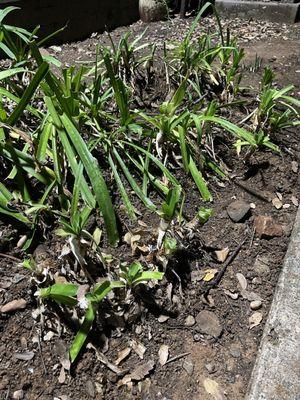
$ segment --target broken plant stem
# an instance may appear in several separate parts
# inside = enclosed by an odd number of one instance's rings
[[[248,193],[252,194],[252,195],[261,200],[265,202],[269,203],[271,200],[267,197],[261,192],[247,186],[233,179],[230,180],[234,183],[234,184],[242,189]]]
[[[7,258],[20,263],[23,261],[13,256],[7,254],[1,253],[0,252],[0,257],[5,258]]]
[[[215,287],[219,284],[226,271],[228,266],[232,263],[240,251],[247,239],[247,237],[245,237],[242,241],[236,248],[223,265],[223,267],[218,274],[214,280],[208,284],[205,291],[204,296],[207,296],[210,290]]]
[[[187,353],[183,353],[173,357],[168,360],[165,364],[165,365],[175,361],[182,358],[187,356],[191,354],[190,352],[185,352]]]

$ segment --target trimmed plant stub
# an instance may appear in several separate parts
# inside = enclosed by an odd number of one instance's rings
[[[166,1],[162,0],[140,0],[139,3],[139,9],[140,17],[143,22],[151,22],[158,21],[164,19],[167,15],[167,10]]]
[[[283,230],[282,226],[276,223],[272,217],[268,216],[263,216],[262,215],[255,217],[254,222],[254,224],[255,230],[259,238],[266,238],[266,239],[274,237],[279,237],[283,235]]]
[[[196,321],[201,332],[214,337],[215,338],[217,338],[221,336],[223,329],[218,318],[213,312],[209,311],[203,310],[196,316]]]
[[[251,210],[250,204],[245,202],[241,200],[237,200],[233,202],[227,207],[227,212],[231,220],[236,223],[241,222],[247,218],[250,214],[250,210]]]

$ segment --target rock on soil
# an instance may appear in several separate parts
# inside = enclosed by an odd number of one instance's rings
[[[249,203],[247,203],[241,200],[237,200],[233,202],[227,207],[227,212],[231,220],[236,223],[241,222],[249,216],[251,208]]]
[[[221,336],[223,329],[218,318],[213,312],[209,311],[203,310],[196,316],[196,321],[201,332],[214,337],[214,338],[218,338]]]
[[[260,216],[255,217],[254,221],[254,225],[256,233],[260,238],[264,238],[268,239],[274,237],[279,237],[283,235],[283,230],[282,226],[276,223],[272,217],[260,215]]]

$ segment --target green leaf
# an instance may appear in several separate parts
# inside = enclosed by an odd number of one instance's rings
[[[202,207],[198,210],[197,217],[198,218],[200,223],[203,224],[207,222],[210,217],[213,213],[213,211],[214,210]]]
[[[20,101],[15,109],[8,119],[8,124],[13,126],[26,108],[28,104],[34,95],[34,94],[40,83],[48,72],[49,68],[48,64],[44,61],[39,67],[36,72],[33,79],[32,80],[29,85],[26,89]]]
[[[57,303],[69,306],[69,307],[73,307],[78,304],[77,303],[77,297],[78,285],[70,284],[55,284],[51,286],[46,288],[40,289],[39,294],[40,298],[45,299],[45,298],[49,298],[56,301]]]
[[[133,286],[135,286],[141,283],[146,282],[150,280],[162,280],[164,276],[164,273],[155,271],[143,271],[138,277],[134,279],[133,284]]]
[[[65,113],[61,117],[63,124],[81,160],[88,175],[95,194],[96,198],[104,219],[110,245],[116,245],[119,239],[115,214],[111,199],[106,185],[97,162],[90,152],[82,137],[76,128]]]
[[[190,155],[189,160],[189,170],[195,182],[202,197],[205,201],[210,201],[212,200],[212,196],[210,192],[207,187],[205,180],[203,178],[202,174],[198,169],[192,157]]]
[[[94,304],[89,303],[88,308],[85,315],[84,320],[78,331],[72,344],[69,351],[70,355],[70,359],[72,363],[76,360],[77,357],[87,338],[89,332],[93,324],[96,314],[95,308],[96,308]]]
[[[2,71],[0,71],[0,81],[2,80],[23,72],[27,72],[28,71],[24,68],[20,68],[20,67],[18,68],[13,68]]]
[[[127,193],[125,188],[122,182],[114,162],[110,154],[109,153],[108,160],[111,168],[116,182],[126,209],[127,213],[131,220],[136,220],[137,218],[135,213],[135,209],[132,204]]]

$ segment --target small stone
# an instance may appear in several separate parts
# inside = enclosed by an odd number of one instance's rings
[[[230,353],[232,357],[236,358],[240,358],[241,356],[241,351],[239,349],[235,348],[234,348],[230,350]]]
[[[13,393],[13,397],[11,397],[15,400],[22,400],[24,397],[24,392],[21,388],[21,390],[18,390]]]
[[[1,378],[0,383],[0,390],[4,390],[9,384],[9,380],[5,378]]]
[[[186,371],[188,375],[192,376],[193,374],[194,369],[194,365],[192,361],[190,360],[184,360],[183,364],[182,365],[183,369]]]
[[[212,373],[216,372],[216,368],[214,364],[213,363],[212,363],[205,364],[205,367],[209,374],[214,374]]]
[[[299,168],[298,162],[294,161],[293,160],[291,164],[292,168],[292,170],[295,174],[296,173],[298,172],[298,168]]]
[[[227,212],[231,220],[237,223],[241,222],[249,216],[251,208],[249,203],[247,203],[241,200],[237,200],[233,202],[227,207]]]
[[[94,398],[95,396],[95,390],[93,382],[90,380],[89,379],[86,383],[86,392],[90,397]]]
[[[272,201],[273,206],[278,210],[280,210],[283,206],[282,201],[280,199],[276,198],[275,197]]]
[[[62,52],[62,48],[59,46],[52,45],[54,46],[49,46],[51,47],[49,48],[55,52],[60,53],[58,52]]]
[[[253,310],[257,310],[261,308],[262,304],[263,303],[259,300],[254,300],[256,301],[251,301],[250,306],[251,309]]]
[[[213,312],[205,310],[202,310],[196,317],[196,321],[198,325],[201,332],[214,337],[215,338],[217,338],[221,336],[223,329],[220,323],[218,318]]]
[[[158,318],[158,322],[163,323],[167,321],[170,317],[166,315],[160,315]]]
[[[196,322],[194,317],[191,315],[187,316],[187,317],[185,321],[185,326],[189,326],[189,327],[193,326]]]
[[[255,261],[254,266],[254,272],[255,272],[260,276],[265,276],[269,274],[270,272],[269,262],[270,263],[268,256],[262,256],[258,255]]]
[[[282,226],[276,223],[272,217],[268,216],[263,216],[261,215],[254,218],[254,226],[258,237],[268,239],[274,237],[279,237],[283,235],[283,230]]]
[[[196,342],[199,342],[201,339],[201,335],[197,333],[196,332],[193,336],[193,340]]]

